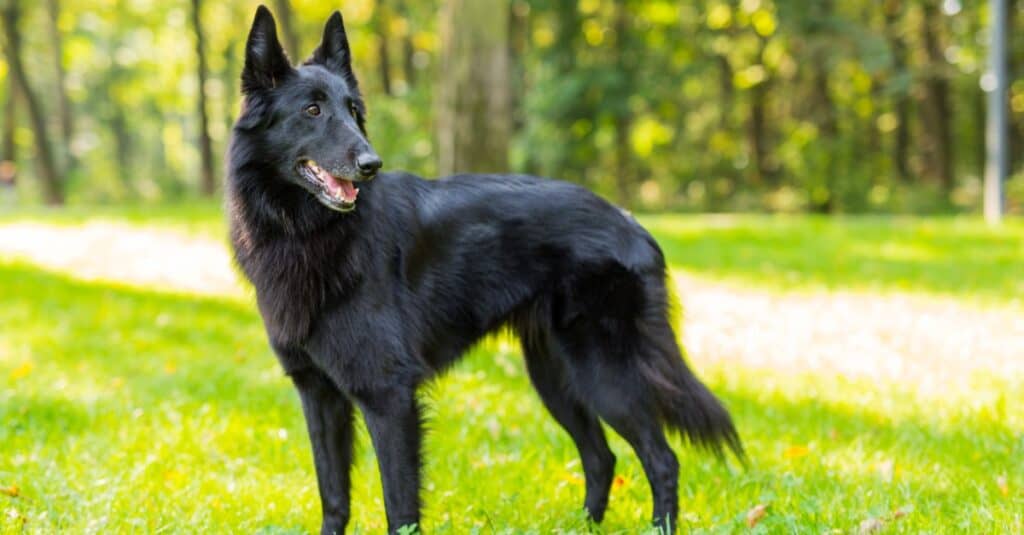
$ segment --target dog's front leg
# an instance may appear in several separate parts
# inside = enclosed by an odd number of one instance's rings
[[[340,535],[344,533],[350,514],[350,469],[352,462],[353,424],[353,409],[351,403],[328,377],[315,368],[306,368],[291,374],[300,396],[311,442],[322,508],[322,535]]]
[[[421,462],[420,458],[421,438],[421,425],[419,409],[415,396],[415,387],[393,387],[356,398],[363,413],[375,450],[381,474],[389,532],[396,533],[403,527],[419,527],[420,503],[419,497]]]

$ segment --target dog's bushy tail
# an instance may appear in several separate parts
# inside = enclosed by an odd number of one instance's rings
[[[662,422],[668,428],[685,436],[691,444],[711,452],[722,460],[725,448],[732,451],[741,463],[746,464],[746,458],[742,444],[729,413],[721,403],[691,371],[684,360],[672,330],[662,316],[649,324],[644,330],[653,331],[645,333],[642,353],[637,360],[641,377],[654,396]]]
[[[645,404],[653,409],[662,425],[685,436],[692,444],[724,458],[725,448],[731,450],[742,463],[746,461],[741,441],[728,411],[687,366],[671,326],[668,307],[670,298],[663,261],[654,257],[646,270],[633,270],[615,262],[590,266],[577,266],[572,278],[566,281],[554,308],[555,324],[564,331],[582,331],[580,347],[597,340],[601,346],[589,352],[605,356],[609,363],[625,363],[625,373],[616,385],[643,399]]]

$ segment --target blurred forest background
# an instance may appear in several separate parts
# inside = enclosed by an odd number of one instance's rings
[[[342,9],[368,106],[370,136],[388,169],[405,169],[428,176],[457,171],[511,170],[573,180],[635,209],[845,212],[979,212],[985,149],[988,2],[955,0],[416,0],[266,0],[277,18],[281,38],[293,60],[305,59],[319,41],[323,23],[331,10]],[[217,195],[223,176],[221,160],[240,101],[238,86],[244,43],[256,2],[195,0],[2,0],[2,25],[0,178],[17,184],[0,192],[19,203],[107,203],[138,200],[158,201]],[[1024,26],[1024,0],[1008,0],[1010,67],[1011,177],[1007,193],[1010,212],[1024,210]]]

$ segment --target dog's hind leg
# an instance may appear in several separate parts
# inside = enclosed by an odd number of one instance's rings
[[[333,382],[318,370],[310,367],[295,371],[290,374],[300,396],[311,442],[322,508],[321,535],[341,535],[345,530],[350,514],[350,469],[352,462],[353,424],[353,408],[348,398],[344,396]]]
[[[653,523],[664,533],[673,533],[678,513],[678,483],[679,465],[674,451],[670,448],[659,416],[657,402],[648,384],[627,355],[617,354],[616,344],[600,340],[597,331],[603,328],[581,321],[572,330],[556,333],[557,345],[565,349],[569,378],[579,399],[609,425],[630,444],[640,460],[651,489],[653,502]]]
[[[665,533],[673,533],[678,513],[678,487],[679,465],[676,455],[669,445],[654,404],[649,402],[645,390],[646,386],[626,370],[613,375],[604,370],[596,374],[580,370],[575,375],[580,383],[578,387],[587,391],[589,404],[596,410],[600,417],[630,444],[640,460],[651,489],[653,504],[653,523]]]
[[[632,446],[640,461],[651,488],[653,505],[652,517],[654,525],[666,534],[674,532],[678,514],[678,488],[679,464],[676,455],[669,445],[661,425],[653,411],[636,407],[630,408],[626,405],[613,407],[602,403],[599,413],[604,420]],[[608,394],[602,394],[607,402]]]
[[[592,412],[576,400],[568,387],[564,364],[559,356],[551,354],[558,348],[552,346],[550,338],[545,332],[532,336],[522,336],[522,344],[528,371],[531,381],[549,412],[569,434],[575,443],[581,459],[586,479],[586,493],[584,506],[591,519],[598,523],[602,520],[607,507],[610,489],[614,474],[615,458],[608,445],[600,422]]]

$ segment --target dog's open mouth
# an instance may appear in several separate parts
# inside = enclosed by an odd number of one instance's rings
[[[312,160],[304,160],[299,162],[298,166],[300,174],[318,188],[318,197],[321,202],[332,209],[345,212],[354,209],[359,190],[350,180],[335,176],[319,166]]]

